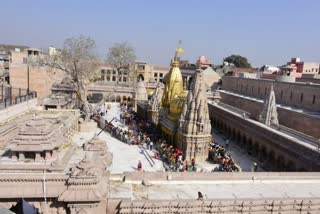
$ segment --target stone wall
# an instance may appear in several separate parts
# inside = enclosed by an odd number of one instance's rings
[[[124,181],[127,183],[136,183],[140,184],[143,180],[147,181],[151,183],[156,182],[163,182],[160,184],[167,184],[168,181],[172,183],[177,182],[182,182],[182,184],[189,183],[197,183],[199,182],[204,183],[214,181],[233,181],[246,180],[253,183],[252,179],[254,176],[254,180],[258,182],[262,180],[299,180],[315,180],[320,179],[320,173],[318,172],[262,172],[257,173],[255,172],[240,172],[236,173],[222,172],[210,172],[212,173],[204,172],[187,172],[189,173],[181,172],[125,172],[124,175]]]
[[[282,131],[283,127],[281,127],[281,132],[277,129],[271,128],[261,123],[243,116],[243,115],[235,112],[228,108],[227,104],[222,105],[218,104],[209,104],[210,117],[213,127],[219,130],[227,137],[254,156],[259,160],[258,164],[262,166],[266,169],[272,171],[319,171],[320,167],[319,154],[315,146],[307,146],[303,141],[307,140],[310,144],[314,145],[314,142],[309,139],[302,138],[302,134],[298,135],[297,133],[284,134]]]
[[[120,213],[124,214],[137,213],[141,214],[146,213],[226,213],[231,214],[242,213],[251,214],[258,213],[256,214],[280,213],[284,214],[305,213],[318,213],[320,201],[318,197],[312,197],[299,198],[298,194],[291,198],[264,197],[258,196],[254,198],[236,197],[231,199],[227,198],[223,195],[217,195],[217,198],[211,199],[206,198],[202,200],[188,199],[184,198],[168,200],[163,198],[153,199],[137,198],[133,200],[131,198],[119,200],[109,200],[109,211],[113,213]],[[273,182],[290,182],[293,180],[298,183],[302,181],[307,182],[313,182],[319,179],[320,173],[272,173],[268,172],[254,173],[250,172],[232,173],[225,172],[203,173],[176,173],[160,172],[152,173],[144,172],[140,173],[135,172],[125,173],[125,183],[131,183],[138,189],[142,182],[151,185],[158,185],[160,190],[162,185],[172,185],[179,184],[191,186],[198,183],[205,184],[210,188],[212,183],[223,185],[231,185],[234,181],[242,184],[247,183],[255,183],[268,182],[271,187]],[[171,190],[173,195],[175,190]]]
[[[17,104],[9,107],[2,110],[0,110],[0,121],[3,122],[6,120],[7,120],[29,110],[36,108],[36,107],[38,103],[38,99],[36,98],[29,100],[22,103]]]
[[[298,131],[314,137],[316,138],[320,138],[320,118],[309,115],[295,111],[280,107],[277,107],[279,123],[282,125]],[[240,109],[250,113],[250,117],[256,120],[258,120],[259,115],[262,111],[263,107],[263,103],[261,100],[257,100],[247,99],[243,97],[226,93],[221,90],[220,94],[222,98],[221,101],[222,102]]]
[[[178,213],[195,213],[199,214],[212,213],[239,214],[239,213],[246,214],[272,214],[276,213],[283,214],[298,214],[303,213],[314,214],[319,213],[319,209],[320,201],[318,197],[307,200],[300,198],[299,199],[295,198],[281,199],[275,198],[255,199],[239,199],[201,200],[185,200],[181,199],[171,200],[150,200],[122,201],[116,213],[123,214],[140,213],[138,214],[151,213],[161,213],[165,214]]]
[[[49,68],[45,67],[33,66],[29,66],[29,86],[31,91],[36,91],[39,98],[43,98],[48,96],[51,92],[50,90],[53,83],[62,81],[63,75],[61,71],[60,72],[56,70],[53,72],[54,71],[49,71]],[[13,88],[18,88],[27,89],[28,85],[28,65],[26,64],[11,64],[10,67],[10,84],[11,84]]]
[[[274,84],[274,89],[276,97],[277,104],[281,104],[311,111],[320,111],[320,85],[316,84],[295,83],[279,82],[271,80],[257,79],[252,79],[240,78],[228,76],[224,76],[222,80],[222,89],[225,90],[244,95],[257,98],[264,99],[267,95],[271,84]]]

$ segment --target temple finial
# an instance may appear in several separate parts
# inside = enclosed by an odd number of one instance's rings
[[[175,52],[175,54],[172,65],[175,66],[179,66],[179,61],[178,54],[180,53],[184,53],[184,50],[181,46],[182,42],[183,41],[179,40],[178,47]]]

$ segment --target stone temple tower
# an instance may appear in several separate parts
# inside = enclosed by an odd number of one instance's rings
[[[179,147],[183,149],[185,155],[185,159],[190,161],[194,158],[197,162],[201,162],[206,160],[208,156],[208,152],[209,146],[211,142],[211,126],[209,116],[206,93],[206,89],[204,80],[203,76],[203,72],[200,68],[199,70],[197,70],[194,78],[191,84],[191,87],[184,104],[182,112],[179,119],[178,136]]]
[[[134,101],[133,99],[134,105],[134,109],[137,110],[137,102],[142,101],[147,101],[148,99],[147,95],[147,91],[144,83],[140,78],[135,88]]]
[[[278,116],[277,111],[276,103],[274,90],[273,89],[273,85],[271,85],[270,89],[269,94],[264,103],[264,107],[262,112],[259,116],[259,120],[266,125],[269,126],[273,125],[274,126],[279,126]]]
[[[159,82],[156,87],[152,96],[149,102],[147,113],[148,115],[148,120],[154,123],[154,124],[158,124],[159,120],[159,111],[161,104],[161,99],[163,95],[164,89],[164,84],[161,82]]]

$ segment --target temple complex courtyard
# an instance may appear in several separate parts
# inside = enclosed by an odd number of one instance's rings
[[[125,172],[137,171],[137,166],[139,159],[142,163],[143,171],[148,172],[161,172],[165,171],[163,163],[161,160],[152,158],[153,160],[155,163],[151,165],[148,160],[148,158],[144,154],[144,152],[148,152],[150,156],[154,157],[153,156],[156,150],[151,151],[143,149],[137,145],[130,145],[119,140],[111,136],[111,134],[103,130],[100,134],[101,129],[98,128],[95,132],[89,133],[80,133],[75,140],[77,142],[83,142],[89,139],[100,132],[98,138],[106,142],[111,153],[113,153],[113,159],[111,169],[110,169],[112,174],[117,174]],[[253,168],[253,165],[255,161],[247,152],[243,150],[237,145],[230,140],[227,151],[238,165],[241,167],[242,171],[250,172]],[[112,124],[116,127],[120,127],[126,130],[129,128],[126,125],[120,122],[120,116],[119,118],[121,112],[119,103],[111,102],[105,102],[105,108],[109,107],[107,114],[103,117],[110,122],[112,119]],[[210,172],[219,165],[206,161],[205,162],[197,163],[198,171]],[[225,146],[226,142],[226,138],[221,135],[217,133],[213,133],[213,137],[214,141],[220,145]],[[260,166],[257,171],[264,171]]]

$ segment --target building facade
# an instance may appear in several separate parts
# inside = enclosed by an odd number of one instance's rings
[[[28,47],[24,46],[15,46],[1,45],[0,49],[4,50],[8,53],[9,59],[8,72],[9,70],[10,87],[17,89],[22,89],[37,92],[38,97],[43,98],[47,97],[50,93],[51,87],[55,82],[60,82],[63,77],[63,72],[56,69],[52,69],[45,66],[39,66],[34,63],[37,59],[42,54],[41,50]]]

